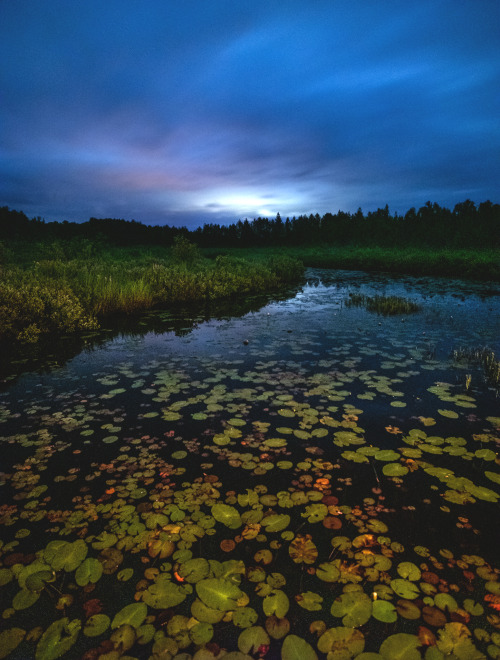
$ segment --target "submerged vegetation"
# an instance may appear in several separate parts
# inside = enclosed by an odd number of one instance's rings
[[[347,306],[352,306],[365,307],[369,311],[386,316],[412,313],[420,310],[420,306],[411,300],[395,296],[368,296],[361,294],[349,294],[349,298],[346,303]]]

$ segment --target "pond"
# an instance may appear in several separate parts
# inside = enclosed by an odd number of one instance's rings
[[[500,353],[500,295],[492,285],[452,280],[387,276],[348,271],[308,270],[304,283],[277,296],[219,308],[150,313],[133,322],[49,347],[4,361],[0,395],[0,595],[2,607],[0,658],[168,659],[253,658],[403,659],[500,658],[500,408],[497,386],[472,354]],[[400,296],[417,303],[419,311],[389,316],[370,311],[360,301],[373,296]]]

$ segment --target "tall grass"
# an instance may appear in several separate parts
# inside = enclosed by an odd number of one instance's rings
[[[222,299],[240,295],[261,293],[276,289],[299,278],[303,272],[303,265],[294,258],[275,254],[255,260],[220,255],[212,260],[202,257],[196,247],[183,240],[170,249],[156,250],[127,249],[105,251],[98,257],[64,258],[27,260],[22,268],[11,265],[4,266],[0,287],[0,338],[35,342],[41,334],[78,331],[96,328],[99,321],[113,314],[130,314],[180,303]],[[46,251],[41,251],[41,256],[46,256]]]
[[[396,248],[373,246],[369,247],[352,245],[339,246],[325,245],[321,246],[290,247],[284,248],[284,253],[300,260],[308,267],[347,269],[352,269],[379,272],[387,272],[423,276],[438,276],[476,279],[486,281],[500,281],[500,254],[498,249],[491,249],[486,246],[482,249],[458,249],[426,247],[407,247],[403,245]],[[233,249],[232,253],[248,257],[249,252],[262,258],[266,253],[272,252],[272,248],[256,248],[251,250]],[[206,251],[209,255],[213,250]]]
[[[366,307],[367,311],[375,312],[382,315],[387,316],[412,313],[420,310],[420,306],[412,301],[408,299],[396,296],[366,296],[362,294],[349,294],[349,298],[346,303],[346,306]]]
[[[487,382],[496,387],[500,387],[500,361],[497,359],[494,351],[488,348],[461,348],[453,351],[452,356],[455,361],[461,363],[466,363],[479,364],[483,369]]]

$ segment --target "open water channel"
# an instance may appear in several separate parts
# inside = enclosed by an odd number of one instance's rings
[[[309,269],[304,282],[275,298],[257,299],[220,308],[156,312],[79,339],[43,347],[43,358],[33,352],[3,359],[0,393],[0,658],[50,660],[54,658],[188,660],[253,658],[395,660],[500,658],[500,398],[478,362],[453,360],[453,350],[489,349],[500,355],[500,295],[493,284]],[[353,294],[402,296],[420,305],[420,311],[387,317],[350,304]]]

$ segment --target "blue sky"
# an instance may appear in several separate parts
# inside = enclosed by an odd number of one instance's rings
[[[84,0],[4,0],[0,1],[0,203],[49,220],[84,221],[91,216],[135,219],[146,223],[195,226],[209,222],[227,222],[280,212],[283,217],[305,213],[368,210],[387,205],[401,213],[428,200],[450,207],[463,200],[500,202],[500,2],[496,0],[310,0],[181,0]]]

